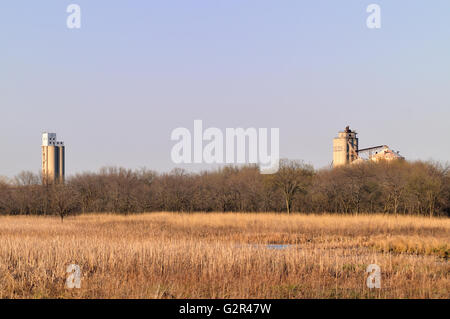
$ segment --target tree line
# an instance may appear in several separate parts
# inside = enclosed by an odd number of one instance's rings
[[[29,172],[22,172],[12,179],[0,178],[0,214],[23,215],[58,215],[62,218],[68,214],[102,212],[127,214],[131,213],[161,211],[186,212],[285,212],[358,214],[365,213],[414,214],[432,216],[450,216],[450,179],[449,166],[436,162],[410,162],[401,160],[389,162],[368,162],[335,168],[315,170],[303,162],[283,159],[280,163],[280,170],[274,175],[262,175],[256,166],[229,166],[212,171],[190,173],[182,169],[175,169],[168,173],[159,173],[146,169],[132,170],[114,167],[103,168],[97,172],[88,172],[71,176],[64,184],[42,185],[40,175]]]

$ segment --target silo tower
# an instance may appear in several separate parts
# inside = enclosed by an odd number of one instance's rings
[[[46,185],[51,184],[55,182],[64,182],[65,172],[65,149],[64,142],[56,140],[56,133],[50,133],[44,132],[42,135],[42,172],[43,184]]]
[[[333,139],[333,166],[336,167],[343,165],[349,164],[358,159],[358,138],[356,137],[357,133],[356,131],[353,131],[347,126],[344,131],[340,131],[337,137]]]

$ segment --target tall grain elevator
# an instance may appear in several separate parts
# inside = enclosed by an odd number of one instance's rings
[[[56,133],[50,133],[44,132],[42,135],[42,172],[43,184],[46,185],[54,183],[63,183],[65,175],[65,149],[64,142],[56,140]]]
[[[336,167],[348,164],[358,159],[358,143],[357,132],[350,130],[349,126],[347,126],[344,131],[340,131],[337,137],[333,139],[333,166]]]

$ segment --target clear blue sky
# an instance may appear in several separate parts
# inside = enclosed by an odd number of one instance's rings
[[[332,138],[347,125],[358,130],[361,148],[386,143],[409,159],[450,161],[450,0],[398,0],[394,1],[324,0],[182,0],[122,1],[115,0],[43,1],[1,0],[0,8],[0,175],[12,176],[23,170],[40,171],[40,135],[43,130],[55,131],[67,146],[67,174],[97,169],[108,164],[133,168],[145,167],[166,172],[174,167],[170,158],[170,132],[178,126],[192,128],[194,119],[202,119],[205,127],[280,127],[280,156],[295,159],[302,159],[318,168],[328,165],[332,158]],[[366,27],[366,6],[371,3],[381,4],[382,29],[372,31]],[[72,3],[80,4],[82,11],[82,28],[74,31],[66,28],[66,7]]]

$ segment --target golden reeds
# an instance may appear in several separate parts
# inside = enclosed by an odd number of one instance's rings
[[[446,218],[432,218],[405,216],[393,217],[382,215],[345,216],[339,215],[228,214],[214,213],[203,214],[153,213],[127,216],[97,214],[69,217],[62,222],[56,217],[0,216],[0,298],[449,298],[450,279],[447,259],[450,239],[450,220]],[[69,264],[78,264],[82,271],[81,289],[69,289],[65,288],[66,269]],[[372,263],[379,264],[382,272],[381,289],[367,289],[365,268]],[[274,249],[276,244],[289,245]]]

